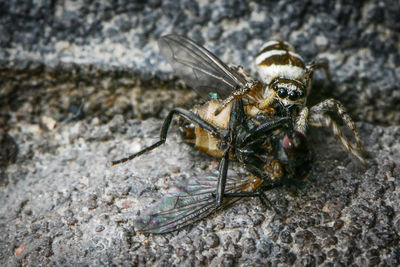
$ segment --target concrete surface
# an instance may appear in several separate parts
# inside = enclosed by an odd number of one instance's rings
[[[326,266],[367,265],[395,266],[400,264],[399,236],[400,232],[400,142],[399,37],[400,25],[396,17],[400,10],[398,1],[331,1],[281,1],[277,3],[259,1],[245,4],[240,1],[155,1],[97,2],[92,4],[76,1],[9,1],[0,3],[0,185],[0,266],[77,265],[87,266],[110,265],[225,265],[263,266],[268,265]],[[183,88],[172,76],[169,68],[158,53],[155,40],[160,36],[173,31],[186,35],[201,43],[229,63],[241,64],[254,72],[253,58],[261,44],[269,39],[280,38],[291,42],[308,61],[318,57],[329,59],[334,84],[324,81],[323,75],[317,75],[314,89],[313,102],[332,96],[344,103],[356,121],[369,155],[365,168],[341,148],[330,132],[320,129],[310,129],[310,139],[316,157],[309,179],[295,186],[285,186],[266,192],[273,203],[285,213],[283,219],[262,207],[258,200],[244,200],[181,231],[164,235],[144,235],[136,232],[132,220],[150,204],[164,195],[170,185],[191,177],[206,175],[217,167],[218,162],[182,143],[174,127],[166,144],[155,151],[123,165],[110,167],[109,161],[138,150],[156,140],[164,117],[172,106],[190,107],[196,101],[195,94]]]

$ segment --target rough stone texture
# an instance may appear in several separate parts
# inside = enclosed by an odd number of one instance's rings
[[[29,265],[157,265],[161,266],[199,264],[248,265],[281,264],[290,265],[400,265],[400,202],[400,107],[400,76],[399,1],[281,1],[274,3],[217,0],[212,3],[187,1],[122,1],[89,3],[85,1],[4,1],[0,3],[0,147],[0,266]],[[295,186],[286,186],[266,192],[276,207],[284,211],[283,218],[266,209],[255,199],[242,201],[181,231],[164,235],[146,236],[135,231],[132,220],[151,203],[162,196],[170,185],[194,176],[199,177],[216,169],[218,162],[181,143],[174,129],[165,145],[156,151],[121,166],[110,167],[108,162],[155,142],[165,113],[173,106],[190,106],[196,95],[175,85],[168,67],[159,55],[155,42],[160,35],[174,31],[186,35],[201,43],[229,63],[241,64],[254,72],[253,56],[265,40],[280,38],[291,42],[306,59],[327,58],[331,66],[333,85],[323,81],[323,75],[317,75],[313,101],[332,96],[343,102],[357,122],[361,135],[369,154],[365,168],[341,148],[329,131],[311,128],[310,137],[316,157],[309,179]]]

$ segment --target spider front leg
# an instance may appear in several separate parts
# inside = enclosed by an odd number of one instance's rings
[[[297,118],[296,117],[295,130],[303,134],[304,135],[306,135],[306,131],[308,126],[308,121],[309,111],[308,107],[305,107],[301,109]]]
[[[238,100],[246,96],[246,97],[255,102],[262,98],[261,93],[263,85],[260,81],[256,80],[252,77],[250,75],[242,66],[230,66],[230,68],[234,70],[244,78],[245,82],[244,86],[236,88],[232,93],[232,94],[222,101],[219,107],[215,110],[214,115],[216,116],[230,103],[235,100]]]
[[[307,68],[307,75],[309,79],[312,79],[313,74],[315,70],[319,69],[323,69],[326,75],[328,80],[331,81],[331,77],[329,68],[329,64],[327,60],[325,59],[320,59],[313,62],[305,68]]]
[[[332,129],[333,133],[346,150],[350,151],[353,155],[357,157],[365,165],[364,154],[365,156],[365,150],[362,144],[361,139],[354,123],[354,122],[346,111],[343,105],[339,101],[332,99],[328,99],[314,106],[310,109],[308,122],[311,125],[319,127],[324,126]],[[351,144],[343,134],[336,122],[335,123],[329,115],[325,114],[327,111],[334,112],[341,118],[346,126],[351,130],[354,135],[355,139],[354,145]]]

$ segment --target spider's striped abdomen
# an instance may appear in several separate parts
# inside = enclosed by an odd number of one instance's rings
[[[265,44],[260,50],[256,58],[256,63],[258,67],[258,71],[260,75],[263,82],[269,84],[273,78],[279,77],[291,79],[298,80],[302,81],[306,72],[306,67],[303,60],[301,56],[296,53],[291,45],[286,42],[282,41],[270,41]]]

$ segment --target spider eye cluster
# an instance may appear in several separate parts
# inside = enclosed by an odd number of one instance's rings
[[[286,88],[282,87],[278,87],[276,84],[272,86],[272,88],[278,95],[281,99],[288,97],[290,100],[294,101],[300,98],[304,97],[304,93],[300,90],[296,90],[290,91],[288,94],[288,90]]]

